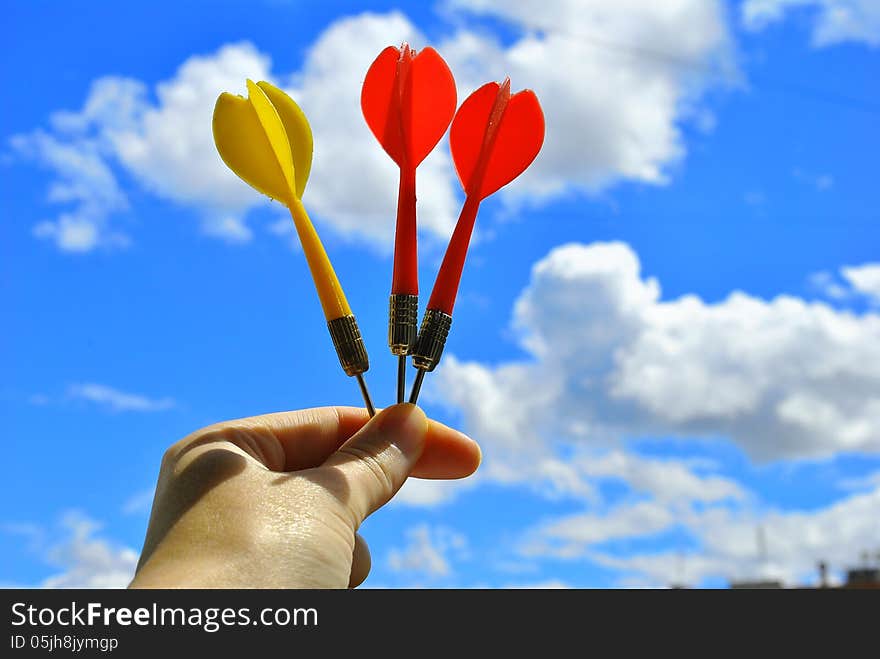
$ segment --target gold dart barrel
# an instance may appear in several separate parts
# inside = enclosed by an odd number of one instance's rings
[[[418,316],[418,295],[392,294],[389,301],[388,343],[392,354],[399,356],[409,355],[417,338]]]
[[[369,361],[364,342],[354,315],[349,314],[328,321],[327,326],[341,365],[346,375],[356,377],[359,386],[368,412],[371,417],[375,415],[375,408],[362,374],[369,370]]]
[[[428,309],[425,313],[412,354],[413,366],[420,370],[429,372],[434,370],[439,362],[452,324],[452,316],[437,309]]]
[[[348,315],[328,321],[327,325],[342,368],[349,377],[365,373],[369,368],[369,360],[363,339],[354,315]]]
[[[215,106],[212,124],[214,139],[220,156],[233,172],[254,188],[272,198],[282,201],[290,210],[341,365],[347,375],[356,377],[370,415],[375,413],[363,375],[370,367],[363,339],[332,265],[301,201],[311,167],[313,140],[308,121],[299,106],[283,91],[265,82],[256,83],[247,80],[248,98],[222,93]]]

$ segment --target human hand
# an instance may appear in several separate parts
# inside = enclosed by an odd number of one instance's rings
[[[233,588],[352,588],[363,582],[370,570],[369,549],[357,530],[363,519],[389,501],[409,476],[437,479],[462,478],[474,472],[481,459],[477,444],[461,433],[426,418],[421,409],[407,403],[385,409],[371,420],[361,408],[329,407],[266,415],[221,423],[195,432],[168,449],[163,459],[147,533],[132,588],[194,587]]]

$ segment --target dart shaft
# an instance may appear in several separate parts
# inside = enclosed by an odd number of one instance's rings
[[[369,361],[365,346],[358,325],[354,316],[350,314],[328,321],[328,328],[342,368],[347,375],[356,377],[367,408],[372,417],[375,412],[372,401],[362,374],[369,369]]]
[[[288,206],[290,210],[325,316],[328,321],[350,315],[351,311],[340,283],[322,243],[309,218],[304,207],[299,199],[293,199]]]
[[[418,296],[412,295],[391,294],[389,301],[389,313],[388,342],[392,354],[398,356],[397,403],[403,402],[405,385],[405,358],[409,355],[417,337],[418,327]]]
[[[480,198],[469,196],[465,201],[439,270],[428,305],[428,309],[439,309],[448,315],[452,313],[470,241],[480,204]]]
[[[401,354],[398,358],[397,383],[397,392],[396,401],[398,404],[404,402],[406,379],[406,356]]]
[[[356,378],[364,400],[366,408],[370,417],[374,417],[376,412],[368,389],[366,383],[362,374],[357,374]]]
[[[421,387],[426,371],[422,370],[418,370],[408,402],[413,405],[417,404],[420,391]]]
[[[420,329],[418,337],[412,351],[412,361],[417,373],[410,396],[409,403],[416,404],[425,373],[434,370],[439,363],[452,322],[452,317],[439,309],[430,308],[426,310]]]
[[[399,187],[392,282],[392,294],[418,295],[417,247],[416,208],[416,174],[415,169],[404,165],[400,170],[400,180]]]

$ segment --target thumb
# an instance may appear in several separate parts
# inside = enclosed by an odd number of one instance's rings
[[[387,408],[381,412],[329,457],[321,469],[334,469],[343,477],[345,497],[357,527],[370,514],[389,501],[405,482],[422,453],[428,428],[427,418],[421,409],[412,404],[404,403]]]

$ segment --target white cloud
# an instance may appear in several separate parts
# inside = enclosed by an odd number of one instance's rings
[[[686,119],[700,120],[697,101],[707,86],[731,82],[734,77],[732,46],[722,2],[695,0],[668,2],[580,0],[534,0],[512,3],[501,0],[454,0],[448,3],[453,9],[498,17],[523,32],[509,47],[476,31],[463,30],[441,45],[463,90],[471,90],[487,79],[501,79],[509,73],[514,87],[534,88],[546,113],[547,133],[544,148],[532,167],[511,188],[516,194],[554,195],[572,187],[593,191],[623,179],[662,184],[669,179],[669,168],[686,153],[679,125]]]
[[[72,399],[85,401],[105,407],[116,412],[130,411],[149,412],[166,410],[175,406],[175,401],[170,398],[153,399],[142,395],[123,392],[108,386],[94,383],[79,383],[68,386],[67,396]]]
[[[573,587],[562,580],[556,579],[549,579],[547,580],[524,583],[513,583],[504,585],[504,588],[510,589],[551,590],[569,589]]]
[[[682,523],[700,543],[699,552],[643,554],[613,556],[594,551],[585,553],[601,564],[638,575],[657,585],[668,585],[678,572],[686,583],[697,584],[706,579],[738,580],[760,578],[781,580],[784,584],[816,583],[816,563],[821,559],[838,569],[853,565],[862,551],[876,547],[880,537],[876,523],[880,510],[880,486],[872,491],[855,495],[814,511],[771,511],[761,514],[747,511],[716,508],[700,512],[692,511],[683,517]]]
[[[855,490],[880,489],[880,471],[876,471],[861,477],[850,477],[842,479],[837,484],[839,488],[846,490]]]
[[[94,139],[78,138],[69,141],[38,130],[30,134],[13,136],[11,146],[23,156],[39,161],[54,172],[54,176],[46,199],[53,203],[73,205],[72,209],[62,213],[54,220],[44,220],[35,225],[33,232],[36,238],[52,240],[60,250],[72,252],[86,252],[100,246],[118,247],[128,245],[128,238],[124,233],[108,228],[107,219],[110,214],[128,209],[128,199],[120,187],[112,170],[105,161],[102,145]]]
[[[406,534],[409,543],[402,549],[391,549],[388,558],[389,567],[395,572],[421,573],[429,578],[446,577],[452,574],[451,555],[457,558],[463,557],[466,553],[467,543],[465,536],[444,527],[431,527],[426,524],[422,524],[409,529]]]
[[[48,529],[40,525],[30,524],[3,525],[2,531],[25,535],[31,539],[30,550],[38,553],[47,563],[60,570],[42,581],[38,587],[45,588],[126,588],[133,577],[139,554],[131,548],[117,545],[96,535],[102,526],[79,511],[70,511],[62,517],[56,529]]]
[[[531,280],[515,304],[513,323],[527,357],[490,366],[446,356],[437,373],[434,394],[463,414],[464,429],[481,443],[485,459],[479,475],[485,481],[520,484],[584,501],[588,507],[581,513],[544,521],[522,534],[519,553],[532,559],[588,559],[620,572],[620,585],[661,585],[764,576],[792,583],[808,580],[820,558],[840,567],[855,559],[859,548],[876,546],[880,493],[873,478],[857,483],[858,494],[813,511],[763,510],[758,496],[733,479],[716,473],[718,465],[703,460],[643,457],[621,447],[624,440],[644,437],[729,438],[758,460],[800,459],[880,450],[880,315],[869,312],[859,314],[785,295],[766,301],[738,291],[711,305],[692,295],[662,301],[659,281],[643,276],[638,256],[624,243],[564,244],[533,265]],[[649,554],[604,550],[604,542],[650,540],[672,531],[692,538],[684,550]],[[759,560],[755,539],[758,526],[765,529],[767,560]],[[627,487],[624,497],[611,500],[604,485],[617,483]]]
[[[666,460],[645,458],[629,452],[616,450],[600,455],[588,455],[577,458],[574,463],[578,470],[586,476],[596,480],[611,479],[623,481],[634,491],[652,496],[655,500],[668,503],[679,502],[702,502],[745,501],[749,494],[735,481],[716,475],[702,476],[694,472],[695,465],[685,460]]]
[[[462,490],[474,488],[479,479],[477,474],[466,479],[453,481],[411,478],[408,479],[392,500],[392,505],[398,505],[420,507],[435,507],[449,503],[455,499]]]
[[[221,91],[242,92],[246,77],[271,79],[268,58],[248,43],[226,45],[210,56],[194,56],[183,62],[172,78],[157,83],[151,91],[144,82],[128,78],[110,77],[96,80],[82,109],[78,112],[59,112],[52,117],[56,131],[72,149],[81,149],[88,143],[98,144],[107,168],[114,164],[159,197],[198,208],[205,233],[232,242],[245,242],[252,236],[243,219],[244,212],[260,203],[259,197],[228,170],[217,155],[211,132],[211,120],[214,103]],[[156,103],[149,100],[148,90],[155,95]]]
[[[809,274],[808,283],[811,288],[833,300],[844,300],[852,294],[849,288],[836,279],[831,272],[825,270]]]
[[[412,24],[398,12],[384,16],[366,14],[336,22],[322,34],[308,52],[303,69],[295,74],[273,73],[269,56],[249,43],[226,44],[213,54],[191,56],[170,78],[154,85],[155,102],[148,100],[147,85],[134,79],[110,77],[97,80],[80,112],[58,112],[53,117],[54,134],[38,131],[12,139],[18,151],[32,155],[54,170],[60,181],[53,184],[49,199],[61,202],[80,201],[79,210],[36,225],[35,236],[53,239],[63,250],[88,251],[102,244],[121,244],[128,239],[110,226],[110,215],[128,206],[113,171],[118,168],[158,196],[196,210],[204,233],[236,244],[251,241],[253,233],[246,221],[248,210],[271,203],[230,172],[216,152],[211,131],[211,119],[215,100],[221,92],[244,93],[245,78],[269,80],[284,85],[309,114],[315,140],[315,161],[304,201],[318,219],[342,235],[385,247],[391,244],[396,211],[397,169],[375,141],[360,114],[359,91],[363,76],[376,54],[391,41],[424,41]],[[427,235],[449,235],[457,209],[450,159],[442,152],[432,155],[419,169],[420,226]]]
[[[101,245],[124,245],[129,239],[110,219],[128,205],[114,172],[118,170],[162,198],[194,208],[206,234],[240,244],[254,235],[247,223],[248,210],[269,203],[230,173],[217,155],[210,130],[212,106],[221,91],[242,92],[245,78],[272,80],[288,89],[309,115],[315,138],[315,162],[304,200],[318,221],[343,236],[387,249],[392,241],[397,189],[397,168],[375,141],[360,114],[359,91],[364,74],[375,55],[386,45],[407,40],[418,48],[427,43],[423,34],[399,11],[381,15],[365,13],[333,22],[308,49],[301,70],[289,73],[273,71],[269,55],[247,42],[225,45],[213,53],[190,56],[169,78],[152,85],[131,78],[107,77],[96,80],[81,110],[53,114],[51,134],[41,130],[15,137],[12,143],[53,169],[57,178],[49,198],[77,206],[33,230],[66,250],[87,251]],[[658,3],[631,0],[625,3],[542,2],[538,3],[452,2],[456,25],[475,13],[494,15],[512,24],[522,36],[505,46],[486,29],[460,28],[435,42],[458,78],[460,100],[483,82],[510,74],[515,85],[536,88],[549,123],[545,147],[532,168],[512,188],[514,197],[556,195],[570,189],[595,190],[623,179],[662,184],[685,151],[680,128],[683,121],[703,122],[706,111],[697,104],[703,89],[733,77],[732,50],[722,3],[698,0]],[[446,238],[457,216],[460,194],[445,141],[419,168],[419,220],[424,236]]]
[[[304,199],[308,207],[334,227],[343,236],[365,239],[376,245],[390,245],[394,232],[398,183],[398,169],[371,134],[360,112],[360,89],[366,72],[376,55],[386,46],[407,41],[417,48],[427,44],[426,39],[406,17],[396,11],[386,15],[366,14],[338,20],[324,31],[309,51],[303,69],[294,79],[292,92],[310,119],[315,139],[315,160]],[[448,149],[441,145],[419,167],[417,175],[419,226],[428,235],[446,237],[451,233],[458,211],[458,202]]]
[[[139,120],[127,130],[110,131],[110,138],[122,163],[145,184],[165,198],[186,203],[191,202],[206,208],[216,207],[219,217],[230,211],[241,211],[254,204],[254,193],[227,169],[216,152],[211,131],[211,125],[214,103],[221,92],[243,93],[245,78],[271,79],[269,58],[249,43],[225,45],[212,55],[191,57],[182,64],[171,79],[158,83],[155,88],[157,104],[142,107]]]
[[[880,508],[880,489],[875,475],[859,483],[857,489],[871,488],[815,510],[805,511],[757,510],[751,507],[681,505],[654,500],[622,503],[602,513],[586,512],[548,520],[524,533],[518,549],[521,555],[533,560],[587,560],[619,572],[618,584],[642,587],[663,587],[674,583],[693,585],[757,579],[773,579],[788,585],[815,583],[817,562],[823,560],[838,572],[855,563],[862,552],[877,546],[880,537],[876,523]],[[626,550],[610,551],[601,547],[602,543],[613,540],[645,540],[676,528],[689,540],[682,540],[678,550],[665,549],[654,553]]]
[[[849,283],[855,291],[867,297],[876,304],[880,304],[880,263],[869,263],[859,266],[850,266],[841,268],[841,274]]]
[[[832,299],[840,301],[850,301],[859,297],[866,298],[870,304],[880,306],[880,263],[866,263],[858,266],[844,266],[839,269],[837,275],[826,270],[814,273],[809,276],[808,282],[813,289]]]
[[[70,513],[62,519],[62,526],[67,533],[67,537],[48,551],[46,559],[64,570],[44,580],[41,585],[44,588],[125,588],[131,581],[137,564],[138,553],[130,548],[116,546],[107,541],[93,536],[100,528],[99,524],[79,513]]]
[[[814,46],[821,47],[846,42],[859,42],[875,47],[880,45],[880,4],[874,0],[746,0],[741,7],[741,14],[744,25],[751,30],[761,30],[770,24],[780,21],[793,10],[806,9],[812,13],[813,21],[812,42]]]
[[[623,505],[609,511],[605,514],[585,513],[568,516],[548,522],[528,534],[521,551],[527,558],[537,556],[570,559],[582,557],[586,548],[608,541],[653,535],[669,528],[675,523],[675,516],[668,507],[654,501],[644,501],[633,504]]]
[[[784,295],[768,302],[739,291],[712,305],[692,295],[661,302],[659,282],[641,276],[638,256],[622,242],[590,245],[570,244],[556,249],[534,266],[531,281],[515,305],[515,323],[530,359],[490,367],[448,356],[438,371],[438,388],[447,402],[462,410],[468,431],[482,443],[486,454],[511,464],[506,456],[515,452],[523,465],[545,453],[548,444],[613,446],[620,438],[646,436],[729,437],[757,459],[817,457],[848,451],[875,451],[880,444],[880,314],[855,314]],[[486,471],[501,469],[487,460]],[[544,383],[538,392],[531,384]]]

